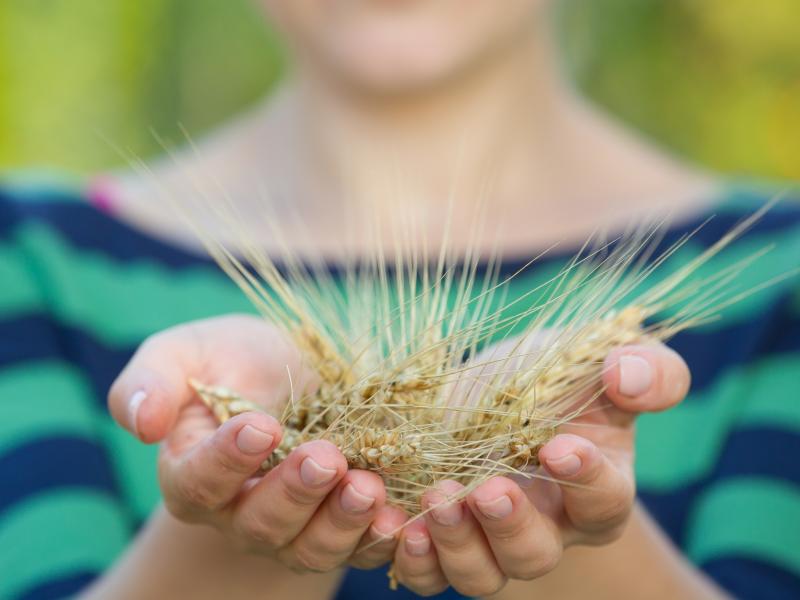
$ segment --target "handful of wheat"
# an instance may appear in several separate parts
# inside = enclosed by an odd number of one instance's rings
[[[323,268],[305,263],[285,251],[281,268],[255,243],[243,243],[240,255],[203,235],[213,257],[269,321],[283,328],[300,350],[314,383],[293,392],[280,418],[285,432],[280,446],[262,467],[270,470],[302,442],[323,438],[339,446],[351,467],[375,471],[383,477],[391,501],[418,515],[420,494],[441,479],[454,479],[466,485],[466,492],[495,474],[537,475],[538,451],[561,426],[589,410],[602,394],[602,361],[612,348],[631,343],[664,340],[685,328],[705,322],[741,296],[730,284],[757,255],[703,278],[693,278],[694,273],[759,218],[767,206],[728,233],[699,256],[645,290],[642,285],[692,234],[687,234],[659,256],[650,256],[658,230],[654,227],[576,256],[555,276],[508,303],[504,297],[510,278],[500,279],[499,261],[489,259],[481,276],[477,253],[458,260],[444,248],[435,261],[420,260],[416,254],[354,262],[336,279]],[[220,422],[247,410],[264,410],[228,389],[190,382]],[[646,325],[647,320],[669,309],[671,314]]]

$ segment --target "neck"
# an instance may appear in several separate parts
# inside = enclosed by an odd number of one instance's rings
[[[434,230],[450,215],[464,216],[465,223],[452,222],[452,231],[469,231],[467,224],[486,203],[492,207],[486,218],[487,231],[503,228],[503,244],[519,250],[560,241],[580,242],[596,229],[613,229],[658,211],[676,215],[699,210],[698,200],[710,198],[711,179],[691,171],[614,124],[578,98],[562,78],[546,31],[528,32],[495,51],[481,63],[436,86],[396,95],[370,93],[301,66],[292,80],[256,114],[242,120],[205,148],[202,161],[191,163],[190,171],[201,179],[212,172],[242,213],[256,217],[263,213],[263,189],[279,197],[272,210],[301,216],[319,243],[325,235],[336,236],[344,199],[369,208],[366,212],[389,224],[406,209],[423,215]],[[186,178],[168,171],[162,180],[176,179],[178,189]],[[455,202],[458,210],[450,211],[448,199]],[[131,195],[141,195],[134,185]]]
[[[489,55],[481,63],[438,85],[402,94],[380,95],[351,86],[304,67],[286,89],[279,118],[289,125],[300,156],[291,157],[316,177],[310,184],[318,190],[309,194],[329,204],[331,197],[356,199],[392,213],[399,205],[425,207],[438,206],[445,210],[447,197],[453,196],[461,209],[491,199],[492,207],[506,213],[533,210],[548,217],[540,220],[544,228],[564,231],[563,223],[572,221],[579,230],[598,221],[597,210],[615,219],[614,207],[629,215],[631,201],[646,209],[649,204],[675,209],[676,198],[691,199],[699,178],[676,162],[653,150],[633,135],[617,127],[577,97],[562,78],[547,28],[539,23],[537,32],[526,32]],[[573,220],[578,212],[587,222]]]

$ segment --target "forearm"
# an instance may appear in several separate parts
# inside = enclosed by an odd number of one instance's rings
[[[608,599],[629,598],[646,598],[671,600],[675,598],[696,599],[726,598],[725,593],[684,558],[641,506],[637,505],[625,532],[620,539],[606,546],[596,547],[572,547],[565,552],[563,559],[557,568],[545,576],[530,582],[512,581],[495,597],[499,600],[511,600],[548,597]]]
[[[244,554],[233,547],[227,539],[210,527],[182,524],[160,507],[126,553],[112,569],[86,593],[85,598],[89,600],[112,598],[120,600],[146,598],[192,598],[196,600],[226,598],[233,600],[240,598],[263,598],[271,600],[306,598],[311,599],[324,599],[332,597],[341,577],[341,571],[322,574],[298,575],[269,558]]]

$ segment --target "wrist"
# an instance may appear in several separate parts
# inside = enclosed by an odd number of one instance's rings
[[[725,597],[724,593],[699,570],[689,563],[637,501],[619,539],[602,546],[573,546],[566,550],[562,560],[555,570],[534,581],[512,581],[496,598],[504,600],[530,598],[534,592],[541,596],[611,598],[627,597],[704,599]]]
[[[321,574],[296,574],[273,558],[245,553],[221,533],[210,526],[186,524],[177,520],[163,508],[159,507],[126,553],[118,562],[88,593],[89,598],[191,597],[197,600],[223,597],[233,599],[263,596],[265,590],[269,589],[271,599],[326,598],[332,596],[342,576],[342,570]]]

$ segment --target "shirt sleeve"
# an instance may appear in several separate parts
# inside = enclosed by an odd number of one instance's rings
[[[49,293],[47,280],[42,277],[35,246],[29,238],[47,225],[27,222],[18,205],[0,189],[0,373],[0,554],[0,598],[62,598],[78,591],[108,566],[127,544],[132,532],[132,519],[121,497],[110,457],[103,442],[106,417],[103,404],[79,367],[74,363],[75,331],[56,317],[51,309],[56,298]]]
[[[756,358],[737,371],[742,383],[737,388],[740,405],[716,463],[712,477],[699,496],[690,516],[686,549],[689,556],[723,587],[738,598],[785,599],[800,597],[800,437],[800,287],[787,286],[788,290],[777,302],[770,324],[762,333]]]

